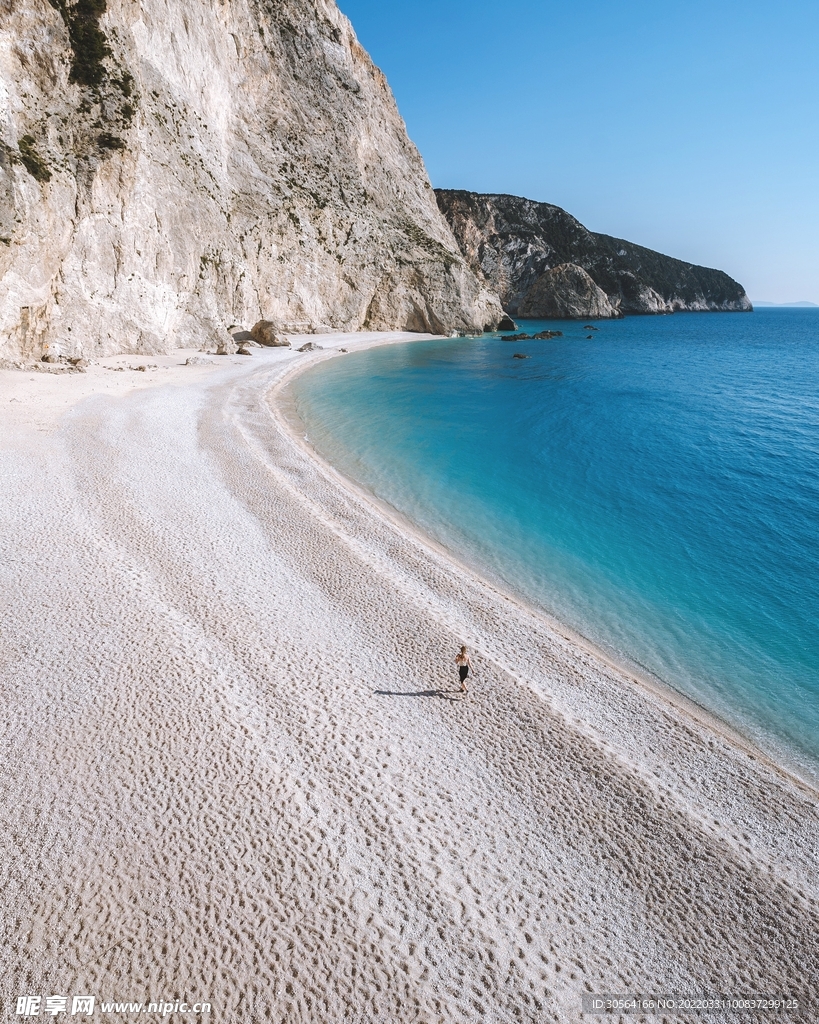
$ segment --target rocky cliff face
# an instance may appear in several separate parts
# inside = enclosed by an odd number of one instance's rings
[[[46,346],[69,355],[158,350],[210,342],[266,316],[286,330],[349,329],[468,330],[499,322],[498,300],[466,264],[437,205],[420,156],[409,140],[387,84],[331,0],[0,0],[0,357],[36,357]]]
[[[742,286],[722,272],[692,265],[614,237],[590,232],[572,216],[556,206],[507,195],[483,195],[465,191],[436,190],[438,204],[447,219],[470,266],[496,290],[509,314],[525,317],[589,318],[619,316],[628,313],[669,313],[677,311],[748,311],[753,309]]]

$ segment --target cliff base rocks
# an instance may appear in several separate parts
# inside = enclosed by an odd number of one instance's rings
[[[249,333],[252,339],[264,347],[290,347],[290,341],[279,333],[276,327],[271,321],[265,320],[260,320],[254,325]]]

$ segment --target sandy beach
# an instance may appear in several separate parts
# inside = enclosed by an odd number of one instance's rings
[[[793,996],[801,1011],[670,1012],[623,1021],[819,1021],[819,806],[816,792],[691,708],[619,670],[571,635],[448,557],[324,463],[306,445],[288,407],[287,375],[347,348],[419,336],[318,335],[318,354],[268,349],[185,367],[189,351],[161,357],[112,357],[70,376],[0,370],[0,691],[3,703],[0,859],[2,1012],[11,1021],[21,996],[68,996],[93,995],[100,1016],[102,1001],[210,1003],[210,1015],[167,1011],[169,1019],[223,1022],[570,1022],[603,1019],[581,1012],[583,994]],[[459,695],[453,655],[467,643],[477,672],[466,698]],[[146,1012],[110,1012],[120,1020],[145,1020]]]

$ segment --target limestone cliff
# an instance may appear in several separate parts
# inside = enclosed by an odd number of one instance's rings
[[[0,357],[36,357],[45,345],[69,355],[158,350],[211,343],[232,326],[247,327],[264,316],[287,330],[350,329],[468,330],[499,322],[498,300],[467,266],[437,205],[421,159],[408,137],[384,77],[358,43],[348,21],[329,0],[0,0]]]
[[[505,310],[515,317],[609,317],[632,313],[669,313],[677,311],[749,311],[752,307],[743,288],[725,273],[689,264],[611,236],[590,232],[572,216],[556,206],[507,195],[484,195],[458,190],[436,190],[438,204],[447,219],[470,266],[498,292]]]
[[[566,263],[547,270],[537,277],[526,293],[516,313],[522,318],[607,318],[618,316],[618,306],[612,303],[604,291],[598,287],[588,273],[576,264]]]

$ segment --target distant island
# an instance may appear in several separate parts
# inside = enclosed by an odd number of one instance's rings
[[[764,301],[755,301],[753,306],[764,308],[819,308],[819,304],[808,301],[803,301],[780,303],[776,303]]]

